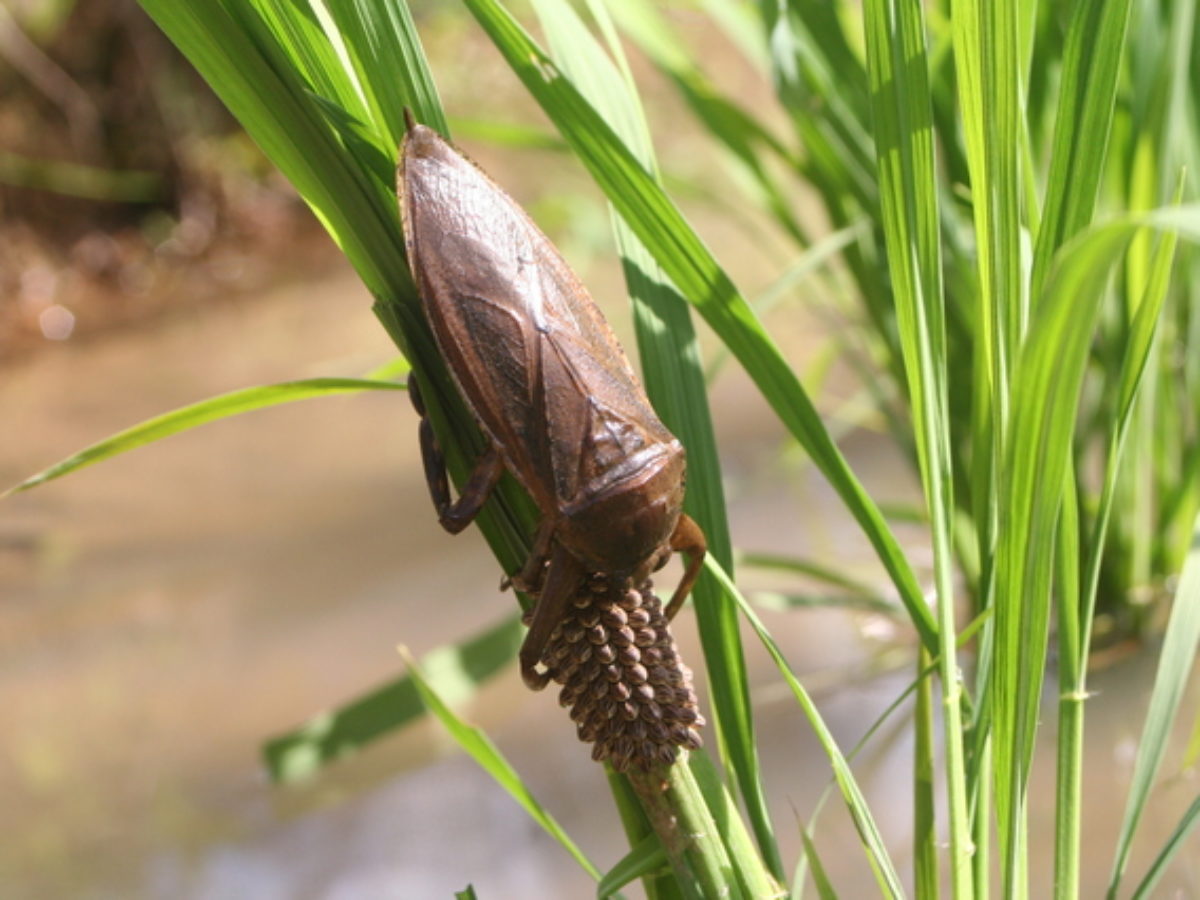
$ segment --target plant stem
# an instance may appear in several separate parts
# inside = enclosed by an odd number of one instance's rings
[[[627,777],[664,849],[684,895],[689,897],[761,900],[785,895],[752,852],[748,860],[740,850],[736,863],[729,855],[723,837],[699,784],[686,762],[682,760],[673,765],[658,767],[647,772],[629,771]],[[734,817],[727,823],[740,829],[740,819],[730,805]]]

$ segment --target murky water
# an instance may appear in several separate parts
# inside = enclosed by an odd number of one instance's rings
[[[0,503],[0,810],[0,896],[7,898],[442,898],[471,882],[486,897],[584,897],[592,893],[586,876],[431,724],[382,741],[303,787],[277,788],[266,783],[257,758],[260,741],[399,673],[398,642],[421,652],[485,626],[510,611],[511,598],[495,591],[498,574],[476,533],[450,538],[436,526],[417,464],[414,418],[403,394],[305,402],[208,426]],[[282,289],[254,305],[187,313],[155,329],[57,349],[0,373],[0,482],[11,483],[92,440],[159,411],[244,385],[322,374],[358,374],[392,353],[354,277],[340,273],[320,283]],[[732,375],[715,393],[736,542],[743,547],[871,562],[840,510],[811,468],[795,478],[769,414]],[[541,800],[603,869],[625,852],[602,778],[551,695],[527,693],[512,668],[486,687],[467,715],[489,731]],[[778,639],[817,695],[834,733],[848,746],[905,685],[909,673],[876,675],[888,637],[880,622],[831,610],[767,615]],[[1085,839],[1107,866],[1153,661],[1143,655],[1099,674],[1091,718]],[[828,772],[809,730],[761,651],[750,647],[761,744],[786,859],[795,859],[794,809],[807,816]],[[858,770],[890,845],[906,856],[910,748],[899,724],[869,748]],[[824,862],[846,896],[870,896],[873,884],[851,828],[834,802],[820,828]],[[911,489],[896,463],[865,438],[851,448],[871,487],[895,498]],[[1196,791],[1195,783],[1178,778],[1166,783],[1145,847],[1160,839]],[[1200,895],[1200,853],[1192,852],[1170,875],[1162,896]],[[1047,757],[1039,768],[1037,823],[1047,829],[1052,790]],[[700,659],[688,615],[679,628],[685,658]],[[1085,872],[1094,897],[1108,870]],[[1037,840],[1040,867],[1048,864],[1049,840]]]

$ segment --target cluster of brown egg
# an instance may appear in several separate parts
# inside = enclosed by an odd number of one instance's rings
[[[587,579],[549,640],[541,660],[551,678],[560,685],[559,703],[569,709],[581,740],[593,744],[592,757],[598,761],[608,760],[618,772],[634,767],[644,770],[674,762],[679,748],[698,749],[702,741],[696,729],[703,724],[692,683],[692,672],[681,661],[661,605],[649,581],[637,588],[598,575]]]

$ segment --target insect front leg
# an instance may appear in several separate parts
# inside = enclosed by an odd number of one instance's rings
[[[670,539],[670,550],[684,553],[688,559],[687,568],[664,613],[668,622],[673,618],[691,590],[700,573],[707,550],[706,537],[697,523],[686,514],[682,514]]]
[[[559,543],[551,556],[542,591],[533,610],[528,632],[519,652],[522,679],[532,690],[541,690],[550,680],[549,673],[537,670],[546,646],[556,627],[562,620],[568,607],[579,588],[586,573],[582,564]]]
[[[521,570],[502,584],[502,590],[510,585],[522,592],[535,595],[541,592],[543,579],[550,552],[550,546],[558,523],[552,516],[545,516],[541,521],[535,534],[532,548]]]
[[[451,501],[444,457],[435,435],[414,376],[410,374],[408,382],[408,392],[414,407],[420,417],[419,436],[426,481],[441,525],[452,534],[457,534],[467,527],[478,513],[503,473],[505,466],[495,446],[490,446],[478,459],[456,502]]]

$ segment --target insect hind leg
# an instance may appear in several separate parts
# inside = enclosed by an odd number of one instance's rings
[[[444,456],[434,432],[415,378],[411,373],[408,382],[408,392],[414,407],[420,417],[419,435],[425,478],[441,525],[450,533],[457,534],[466,528],[475,518],[503,473],[505,466],[495,446],[489,446],[478,459],[456,502],[451,500],[450,491]]]

